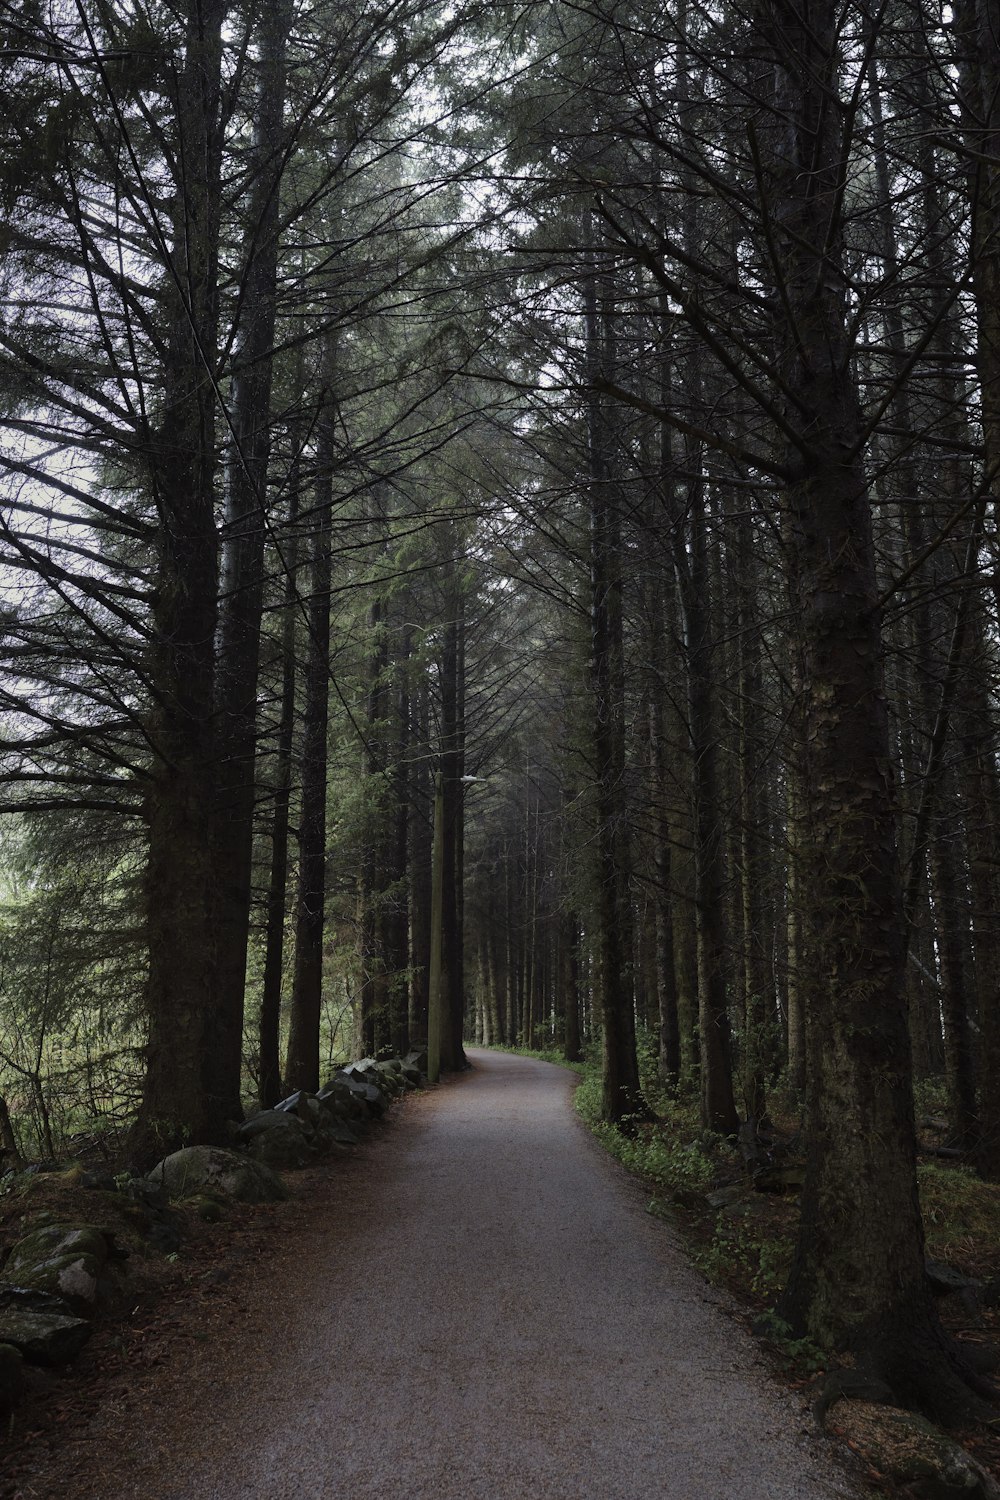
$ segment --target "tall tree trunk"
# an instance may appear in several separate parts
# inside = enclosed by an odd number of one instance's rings
[[[984,453],[984,487],[995,519],[1000,509],[1000,33],[994,7],[985,0],[956,0],[953,11],[972,222],[972,258],[976,313],[976,361],[979,380]],[[990,902],[986,864],[1000,847],[996,819],[996,735],[989,735],[982,717],[977,716],[972,773],[985,800],[974,806],[972,817],[981,821],[968,851],[974,884],[974,919],[978,932],[976,963],[982,1069],[980,1166],[986,1175],[1000,1180],[1000,1108],[996,1083],[1000,1062],[1000,1001],[996,986],[997,940],[994,921],[984,913],[984,904],[995,914],[996,902]],[[994,865],[993,884],[999,886]]]
[[[810,816],[811,959],[815,954],[809,1013],[808,1155],[798,1243],[781,1311],[793,1327],[823,1342],[853,1349],[859,1362],[877,1372],[901,1398],[953,1416],[966,1407],[971,1392],[955,1371],[929,1295],[917,1194],[909,1044],[905,1009],[902,883],[896,848],[889,732],[884,697],[871,520],[843,286],[840,212],[844,114],[829,105],[838,95],[838,7],[829,0],[806,0],[802,6],[761,0],[757,22],[773,56],[773,89],[767,101],[765,184],[776,240],[775,274],[787,320],[780,327],[779,371],[785,390],[796,396],[785,408],[789,428],[797,434],[786,448],[788,531],[801,588],[806,732],[812,793]]]
[[[331,519],[336,404],[329,386],[323,394],[316,455],[317,469],[307,617],[308,630],[304,710],[301,747],[302,756],[299,873],[296,914],[294,971],[285,1080],[289,1088],[314,1091],[319,1087],[323,952],[325,926],[327,754],[330,658]]]
[[[389,973],[389,1043],[394,1055],[405,1056],[410,1047],[408,988],[409,881],[408,876],[409,824],[407,760],[410,751],[411,711],[409,681],[409,666],[412,649],[412,629],[405,625],[395,669],[397,679],[394,694],[395,734],[392,779],[392,823],[389,868],[391,887],[386,924],[386,960]]]
[[[705,1127],[724,1135],[736,1135],[738,1123],[733,1092],[725,965],[726,939],[724,910],[726,875],[713,664],[713,646],[708,593],[706,516],[700,452],[689,453],[689,472],[696,475],[689,495],[690,557],[677,553],[688,648],[689,721],[693,770],[693,816],[698,987],[699,1053],[702,1118]]]
[[[978,1165],[982,1175],[992,1181],[1000,1181],[1000,1090],[995,1086],[1000,1073],[1000,777],[997,766],[995,715],[989,685],[996,671],[982,597],[972,600],[969,646],[959,707],[959,744],[969,870],[979,1041]]]
[[[793,762],[787,768],[786,789],[787,846],[786,857],[787,881],[786,915],[787,931],[787,1070],[790,1086],[799,1097],[804,1093],[806,1082],[807,1050],[806,1027],[806,994],[808,979],[804,962],[803,905],[807,893],[804,889],[802,836],[798,768]]]
[[[387,719],[389,688],[387,679],[388,641],[380,598],[374,600],[369,611],[369,630],[372,642],[368,665],[368,689],[364,736],[365,813],[362,843],[358,918],[361,968],[359,1029],[361,1053],[372,1057],[386,1044],[388,1025],[388,979],[385,934],[385,889],[388,877],[387,867],[388,821],[393,812],[388,805]]]
[[[229,1115],[240,1114],[244,1001],[251,901],[257,722],[257,697],[267,506],[267,490],[279,224],[279,187],[284,159],[282,122],[285,94],[285,56],[293,9],[291,0],[275,0],[258,11],[259,82],[250,170],[252,184],[247,205],[248,247],[231,399],[232,445],[229,459],[216,684],[219,733],[218,785],[213,832],[215,842],[217,963],[214,1013],[217,1038],[215,1067]]]
[[[466,1000],[465,985],[465,801],[466,745],[466,602],[461,579],[455,578],[456,658],[455,745],[457,778],[453,829],[454,853],[453,897],[454,905],[454,930],[448,929],[450,945],[449,970],[452,989],[451,1021],[452,1025],[452,1051],[456,1067],[467,1066],[463,1043]]]
[[[430,956],[430,931],[433,791],[427,756],[429,752],[429,697],[426,676],[422,674],[412,697],[414,720],[412,738],[416,752],[409,767],[408,784],[409,917],[410,949],[410,1027],[414,1044],[426,1046],[428,1032],[428,980]]]
[[[763,691],[760,626],[757,616],[758,579],[754,559],[750,513],[742,499],[743,510],[737,521],[738,546],[739,734],[738,774],[740,779],[740,890],[743,918],[743,957],[745,984],[743,1059],[743,1088],[746,1117],[755,1123],[766,1116],[765,1067],[768,1029],[773,1015],[773,971],[768,963],[770,931],[766,919],[765,889],[768,869],[766,842],[768,823],[760,722]]]
[[[289,810],[290,806],[296,675],[296,603],[298,584],[298,544],[297,540],[299,460],[295,454],[290,479],[287,541],[284,554],[286,573],[281,642],[282,682],[279,721],[276,734],[273,803],[271,826],[271,857],[267,906],[264,969],[259,1021],[259,1099],[262,1108],[271,1108],[281,1099],[280,1025],[288,879]]]
[[[446,617],[443,635],[440,680],[441,763],[443,803],[442,887],[443,891],[442,932],[442,1024],[441,1065],[444,1070],[456,1070],[464,1064],[462,1041],[464,1010],[460,948],[463,938],[458,888],[461,872],[460,826],[462,817],[462,763],[461,650],[460,591],[454,554],[455,538],[450,527],[445,542],[450,550],[445,562],[445,601]]]
[[[587,401],[589,478],[591,593],[591,685],[593,696],[593,748],[597,816],[596,1001],[603,1032],[602,1115],[616,1125],[649,1114],[640,1087],[635,1034],[625,772],[624,670],[621,549],[619,497],[612,479],[607,414],[597,393],[606,360],[596,271],[591,263],[583,286],[589,391]]]
[[[149,963],[146,998],[150,1026],[143,1096],[131,1139],[132,1156],[144,1162],[184,1144],[220,1139],[233,1103],[231,1082],[212,1017],[216,994],[215,904],[216,884],[210,841],[215,792],[214,647],[217,616],[218,548],[215,521],[215,394],[221,150],[220,100],[223,0],[203,0],[188,12],[184,66],[177,83],[176,114],[184,176],[176,185],[171,277],[167,282],[171,321],[163,380],[163,419],[153,447],[151,480],[160,521],[151,646],[146,666],[156,703],[145,730],[153,753],[146,800],[149,846],[145,886]]]
[[[668,809],[667,762],[662,708],[654,693],[649,702],[649,727],[653,781],[654,831],[653,857],[655,880],[654,900],[655,918],[655,965],[658,1023],[658,1071],[661,1081],[673,1088],[679,1084],[681,1073],[680,1034],[675,956],[673,903],[671,896],[672,867],[671,846],[672,833]],[[665,655],[657,653],[661,662]]]

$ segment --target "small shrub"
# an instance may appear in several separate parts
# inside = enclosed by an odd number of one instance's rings
[[[734,1222],[720,1219],[710,1244],[693,1253],[693,1262],[711,1282],[729,1284],[735,1281],[749,1286],[757,1297],[769,1302],[777,1297],[787,1281],[792,1251],[790,1240],[775,1238],[751,1222]]]
[[[790,1325],[773,1311],[768,1311],[761,1316],[754,1325],[755,1329],[769,1340],[798,1372],[807,1375],[815,1375],[826,1369],[830,1357],[808,1337],[793,1338]]]

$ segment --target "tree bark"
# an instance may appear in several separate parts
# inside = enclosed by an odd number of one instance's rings
[[[298,546],[296,532],[298,513],[298,457],[294,458],[290,485],[287,540],[285,550],[286,580],[281,642],[282,676],[280,715],[276,735],[270,866],[265,939],[265,958],[259,1021],[259,1099],[262,1108],[271,1108],[281,1099],[280,1025],[288,878],[289,821],[296,680],[296,602],[298,583]]]
[[[307,612],[308,634],[302,743],[302,796],[294,971],[285,1077],[287,1087],[315,1092],[319,1085],[326,877],[327,736],[329,704],[332,474],[336,404],[329,386],[323,396],[316,455],[317,468],[310,573],[310,593]]]
[[[764,0],[756,14],[774,66],[764,130],[768,209],[776,229],[774,272],[786,318],[779,326],[779,370],[785,390],[796,395],[784,408],[791,432],[786,451],[788,529],[801,591],[806,733],[811,787],[809,875],[812,977],[809,1018],[808,1156],[799,1235],[791,1277],[779,1309],[791,1325],[825,1345],[848,1347],[902,1399],[954,1417],[968,1408],[972,1395],[953,1364],[931,1302],[917,1194],[909,1045],[905,1008],[902,882],[895,841],[894,804],[870,513],[843,285],[840,223],[843,114],[829,105],[838,95],[838,8],[829,0],[807,0],[800,6]]]
[[[218,585],[218,547],[215,520],[215,395],[220,197],[222,0],[204,0],[188,10],[184,67],[177,82],[176,114],[183,178],[176,183],[171,275],[165,283],[171,318],[163,380],[163,418],[152,450],[151,481],[160,521],[151,644],[146,666],[155,701],[146,729],[153,757],[146,798],[149,849],[145,886],[149,963],[146,995],[149,1029],[143,1098],[129,1144],[133,1158],[144,1163],[185,1144],[218,1140],[234,1104],[228,1057],[221,1052],[213,1015],[216,996],[215,872],[209,837],[215,804],[215,639]]]
[[[279,187],[284,162],[282,129],[285,93],[285,57],[293,10],[291,0],[274,0],[258,10],[259,81],[253,146],[250,155],[251,186],[247,207],[248,257],[244,272],[240,330],[234,355],[231,410],[233,440],[229,459],[216,682],[219,734],[218,781],[214,825],[217,913],[217,960],[214,1010],[219,1087],[227,1095],[227,1113],[240,1114],[244,1001],[251,901],[256,769],[257,703],[267,506],[267,485],[279,229]]]
[[[611,471],[606,413],[597,392],[605,361],[596,269],[591,258],[583,289],[589,390],[587,399],[590,531],[591,685],[594,705],[593,746],[597,822],[596,991],[603,1036],[602,1117],[618,1125],[649,1115],[641,1090],[636,1052],[625,774],[624,669],[620,516]]]

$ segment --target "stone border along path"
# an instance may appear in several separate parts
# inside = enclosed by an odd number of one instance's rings
[[[211,1350],[185,1373],[183,1411],[147,1395],[119,1429],[121,1460],[104,1445],[94,1500],[310,1500],[333,1493],[356,1500],[647,1500],[811,1500],[858,1495],[822,1440],[805,1438],[799,1407],[764,1376],[754,1345],[687,1264],[668,1228],[644,1213],[642,1192],[590,1137],[571,1109],[572,1075],[548,1063],[473,1050],[474,1071],[407,1102],[405,1117],[357,1160],[341,1195],[331,1191],[331,1232],[303,1255],[308,1281],[266,1336],[268,1365],[241,1363],[239,1348]]]

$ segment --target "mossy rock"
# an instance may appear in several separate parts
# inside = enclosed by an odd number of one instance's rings
[[[272,1118],[256,1117],[245,1125],[242,1137],[246,1142],[247,1151],[254,1161],[272,1169],[295,1170],[308,1165],[314,1158],[314,1132],[295,1114],[274,1110],[266,1113]]]
[[[0,1346],[11,1345],[30,1363],[51,1366],[66,1364],[76,1356],[90,1337],[91,1325],[86,1319],[73,1316],[60,1300],[44,1293],[16,1288],[2,1288],[0,1292]]]
[[[13,1246],[5,1264],[4,1273],[9,1276],[22,1270],[45,1263],[52,1259],[72,1255],[88,1255],[102,1266],[108,1258],[110,1248],[106,1234],[90,1225],[81,1226],[53,1223],[36,1227]]]
[[[186,1201],[186,1206],[193,1210],[199,1219],[205,1222],[212,1223],[220,1222],[225,1216],[225,1204],[223,1199],[213,1194],[204,1193],[195,1195]]]
[[[865,1401],[839,1400],[828,1413],[827,1430],[846,1439],[871,1467],[896,1483],[914,1486],[910,1493],[921,1500],[1000,1500],[1000,1488],[965,1448],[921,1416],[911,1412]]]
[[[153,1168],[148,1180],[154,1189],[163,1187],[172,1199],[183,1199],[202,1193],[205,1189],[236,1201],[251,1203],[278,1201],[287,1197],[287,1191],[280,1177],[264,1164],[223,1148],[207,1146],[193,1146],[173,1153]]]
[[[8,1257],[0,1280],[0,1284],[51,1294],[77,1315],[92,1316],[102,1293],[107,1293],[111,1285],[104,1274],[112,1247],[108,1236],[91,1226],[73,1226],[55,1224],[37,1227],[15,1244]]]
[[[367,1118],[369,1113],[364,1097],[364,1085],[358,1084],[353,1087],[344,1079],[333,1079],[322,1089],[317,1097],[324,1112],[331,1113],[340,1119],[356,1119]]]

